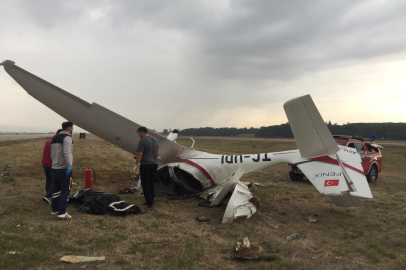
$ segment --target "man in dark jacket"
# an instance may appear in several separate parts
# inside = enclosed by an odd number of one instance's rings
[[[45,191],[46,189],[46,195],[41,199],[47,203],[51,203],[51,197],[53,189],[53,180],[52,169],[51,148],[51,142],[54,137],[62,131],[62,129],[59,129],[54,136],[51,137],[46,140],[43,152],[42,163],[45,172],[46,180]]]
[[[68,197],[71,189],[72,179],[72,169],[73,157],[72,153],[73,143],[71,136],[73,128],[73,124],[70,122],[64,122],[62,125],[62,131],[52,139],[51,146],[52,170],[54,178],[54,184],[51,207],[52,209],[51,214],[58,214],[58,218],[65,219],[70,219],[71,217],[66,211]]]
[[[140,126],[137,130],[138,135],[141,139],[138,144],[135,164],[134,169],[135,173],[138,169],[140,170],[141,182],[144,196],[146,201],[147,202],[143,203],[151,209],[154,203],[154,181],[158,166],[159,149],[157,141],[154,137],[149,136],[147,127]]]

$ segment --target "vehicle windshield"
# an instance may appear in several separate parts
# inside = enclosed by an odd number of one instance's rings
[[[373,152],[374,154],[374,152],[379,153],[380,153],[380,152],[379,148],[377,148],[368,143],[366,143],[366,145],[368,149],[369,152]]]

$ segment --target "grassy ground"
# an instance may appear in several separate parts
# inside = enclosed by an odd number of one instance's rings
[[[247,220],[239,220],[231,224],[220,224],[226,206],[212,209],[197,206],[200,200],[192,197],[181,200],[159,201],[154,209],[144,214],[125,217],[85,215],[69,205],[68,212],[73,216],[73,220],[61,221],[50,215],[50,207],[41,201],[44,191],[45,182],[41,161],[44,139],[0,141],[0,171],[8,164],[12,165],[7,170],[9,176],[0,177],[0,269],[78,269],[89,268],[112,269],[406,269],[406,155],[406,143],[391,144],[385,145],[383,170],[375,184],[370,185],[375,199],[364,202],[361,208],[340,208],[335,206],[328,197],[321,195],[308,182],[296,183],[289,181],[287,167],[283,165],[244,175],[242,180],[254,180],[267,186],[252,191],[261,201],[260,213]],[[135,185],[131,179],[133,160],[132,155],[94,136],[88,136],[85,141],[74,137],[74,191],[84,187],[84,172],[87,166],[94,168],[98,174],[95,189],[114,193],[123,188]],[[230,154],[270,152],[297,148],[293,140],[242,138],[196,138],[196,150]],[[236,240],[247,235],[253,245],[261,245],[265,250],[279,255],[280,259],[273,262],[246,262],[230,260],[230,255]],[[71,254],[89,256],[106,256],[106,261],[74,265],[59,262],[60,257]],[[142,196],[126,194],[119,196],[126,201],[140,206],[144,201]],[[205,215],[212,220],[207,223],[198,223],[195,219],[196,215]],[[300,238],[288,242],[285,237],[293,233],[298,233]],[[189,148],[192,142],[187,138],[182,138],[177,141]],[[306,220],[307,215],[318,221],[313,224]]]

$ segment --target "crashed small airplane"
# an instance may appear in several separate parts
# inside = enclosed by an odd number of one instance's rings
[[[361,165],[361,158],[355,149],[337,145],[310,96],[306,95],[286,102],[284,107],[299,150],[270,153],[235,155],[220,155],[194,150],[193,146],[189,149],[175,142],[177,135],[172,133],[166,138],[152,131],[149,134],[158,140],[161,158],[159,164],[157,176],[162,183],[168,185],[177,185],[204,198],[212,206],[218,205],[227,194],[233,190],[223,218],[223,223],[228,223],[239,217],[251,217],[257,210],[257,201],[245,183],[239,180],[243,174],[248,173],[283,163],[290,163],[296,165],[316,188],[321,193],[330,197],[335,204],[342,207],[352,207],[361,205],[361,198],[371,199],[372,195]],[[136,132],[140,125],[113,112],[95,103],[91,104],[32,74],[17,66],[10,59],[1,63],[7,72],[26,92],[58,114],[78,126],[135,155],[139,138]]]

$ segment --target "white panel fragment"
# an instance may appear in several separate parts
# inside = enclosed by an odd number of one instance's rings
[[[214,195],[212,201],[211,206],[214,206],[219,204],[233,187],[234,187],[237,182],[242,176],[244,173],[244,172],[241,167],[239,167],[230,179],[224,183],[224,187],[219,192]]]
[[[227,206],[223,219],[222,223],[232,223],[234,219],[240,217],[245,216],[249,218],[256,212],[256,208],[254,204],[249,201],[253,198],[252,194],[249,190],[247,186],[239,181],[237,181],[234,191]]]
[[[244,172],[240,166],[233,175],[228,179],[220,183],[214,187],[207,189],[203,192],[199,194],[199,197],[206,200],[207,201],[211,202],[210,206],[215,206],[219,204],[233,187],[234,187],[236,182],[240,179]]]

